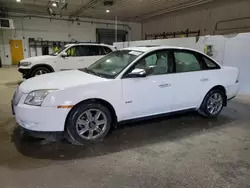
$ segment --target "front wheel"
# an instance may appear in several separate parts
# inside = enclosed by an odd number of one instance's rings
[[[198,110],[200,114],[206,117],[217,117],[219,115],[223,108],[225,99],[225,94],[222,90],[218,89],[213,89],[215,90],[211,90],[205,97],[199,110]]]
[[[32,77],[33,77],[45,74],[52,72],[46,67],[38,67],[36,68],[33,70],[32,69],[31,76]]]
[[[101,141],[107,135],[111,128],[111,124],[112,120],[111,118],[111,114],[107,107],[101,104],[93,102],[94,103],[90,102],[91,103],[84,103],[77,106],[71,111],[67,120],[66,124],[66,128],[68,135],[70,138],[69,142],[73,143],[75,143],[71,141],[73,140],[81,144],[82,144],[90,142]]]

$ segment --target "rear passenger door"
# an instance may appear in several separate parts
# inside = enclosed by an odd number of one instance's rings
[[[197,108],[201,103],[201,102],[211,86],[210,79],[211,76],[206,68],[205,68],[203,59],[199,53],[189,50],[182,50],[174,49],[173,52],[174,61],[175,69],[175,73],[173,74],[172,83],[173,94],[174,98],[172,104],[171,111],[176,111],[183,110],[191,108]]]

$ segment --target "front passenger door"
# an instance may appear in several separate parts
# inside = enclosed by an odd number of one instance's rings
[[[148,75],[145,77],[130,78],[125,76],[122,80],[123,94],[123,110],[124,108],[123,120],[131,119],[136,118],[154,115],[169,112],[171,108],[172,97],[173,98],[169,73],[171,73],[173,69],[171,57],[169,51],[165,50],[164,51],[155,51],[139,60],[127,73],[128,74],[136,68],[145,69]]]

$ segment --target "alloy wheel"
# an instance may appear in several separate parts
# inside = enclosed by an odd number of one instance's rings
[[[219,113],[223,107],[223,96],[219,93],[213,93],[208,100],[207,107],[208,112],[213,115],[215,115]]]
[[[47,73],[47,71],[43,70],[39,70],[35,73],[35,77],[36,76],[42,75]]]
[[[76,129],[79,136],[86,140],[93,140],[101,136],[105,131],[107,127],[107,117],[105,114],[105,113],[98,109],[89,109],[85,111],[78,117],[78,118],[76,122]]]

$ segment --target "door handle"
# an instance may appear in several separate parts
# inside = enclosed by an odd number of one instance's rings
[[[158,86],[161,88],[170,87],[172,85],[167,83],[163,83]]]
[[[207,78],[203,78],[199,81],[204,82],[209,81],[209,79]]]

